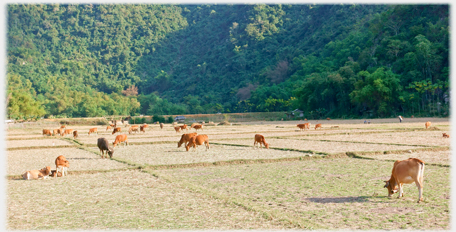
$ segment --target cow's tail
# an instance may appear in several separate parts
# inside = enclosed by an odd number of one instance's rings
[[[424,171],[425,165],[423,161],[419,160],[418,159],[419,170],[418,177],[422,187],[424,186],[423,175],[424,177]]]

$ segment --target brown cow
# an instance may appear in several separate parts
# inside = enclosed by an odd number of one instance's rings
[[[187,134],[183,134],[181,137],[180,141],[178,143],[178,149],[183,143],[186,147],[191,137],[193,137],[197,135],[197,133],[189,133]]]
[[[331,120],[329,117],[327,119],[328,121]]]
[[[188,130],[187,125],[185,124],[182,126],[180,126],[182,132],[185,128],[188,132]]]
[[[388,188],[388,197],[391,197],[394,193],[399,192],[398,198],[403,197],[403,184],[409,184],[414,182],[418,188],[419,192],[419,196],[418,203],[423,200],[422,193],[424,184],[423,182],[424,166],[425,166],[423,161],[419,159],[415,158],[408,158],[410,159],[399,161],[399,160],[395,162],[393,167],[391,176],[389,180],[385,182],[384,188]]]
[[[194,151],[196,151],[196,146],[198,145],[202,145],[204,143],[206,146],[206,152],[208,148],[209,150],[209,145],[208,136],[206,135],[199,135],[191,137],[186,147],[186,150],[189,151],[189,148],[192,147],[194,148]]]
[[[43,129],[43,137],[46,135],[51,136],[52,135],[50,131],[51,130],[45,129]]]
[[[61,125],[60,129],[64,129],[66,126],[67,125]]]
[[[142,125],[143,129],[148,128],[149,125],[145,123]],[[145,132],[145,131],[144,130],[144,132]]]
[[[254,149],[257,143],[259,144],[259,148],[261,148],[262,144],[268,149],[269,148],[269,144],[265,142],[265,140],[264,136],[259,134],[255,134],[254,139],[255,139],[254,144]]]
[[[203,130],[203,126],[198,124],[194,125],[191,127],[193,128],[197,131],[199,129]]]
[[[159,124],[161,129],[163,129],[164,125],[165,124],[161,123]]]
[[[56,171],[59,172],[59,169],[62,174],[62,176],[65,176],[65,171],[67,172],[67,176],[68,174],[69,163],[63,155],[61,155],[57,157],[55,161],[56,167]]]
[[[78,136],[78,132],[77,131],[73,131],[73,136],[75,140]]]
[[[145,132],[145,127],[146,129],[148,125],[141,125],[140,128],[140,132],[146,133]]]
[[[57,170],[52,170],[50,174],[51,177],[62,177],[62,173],[60,172],[55,171]]]
[[[117,132],[121,132],[121,127],[117,127],[113,129],[112,135],[113,135]]]
[[[431,122],[429,121],[428,120],[425,124],[426,129],[427,129],[431,126]]]
[[[23,180],[41,179],[46,179],[49,175],[51,172],[51,168],[52,167],[48,166],[40,170],[33,170],[25,172],[22,176],[25,179]]]
[[[305,123],[303,124],[297,124],[297,128],[298,126],[302,132],[303,129],[309,129],[310,127],[310,123]]]
[[[62,135],[63,136],[67,135],[68,134],[72,135],[71,134],[73,133],[73,129],[65,129],[65,130]]]
[[[128,141],[127,136],[126,134],[120,134],[122,135],[117,135],[114,142],[113,143],[114,148],[117,144],[122,143],[124,142],[124,146],[128,145]]]
[[[180,131],[181,127],[179,126],[178,126],[174,127],[174,128],[176,132],[176,133]]]
[[[90,129],[89,130],[88,135],[90,136],[91,133],[97,133],[98,135],[97,128],[92,128]]]
[[[449,138],[450,137],[449,134],[445,133],[443,133],[443,137],[445,138]]]
[[[131,134],[133,132],[139,132],[139,126],[138,125],[134,125],[130,127],[129,130],[129,134]]]
[[[322,125],[320,124],[316,124],[315,129],[316,130],[318,128],[322,128]]]
[[[111,129],[113,128],[111,126],[107,126],[106,129],[107,132],[110,128]]]
[[[60,135],[61,134],[61,130],[59,129],[55,129],[53,130],[53,134],[55,137],[58,133]]]

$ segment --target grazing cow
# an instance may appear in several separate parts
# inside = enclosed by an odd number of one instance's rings
[[[122,135],[117,135],[114,142],[113,143],[114,148],[116,145],[120,143],[124,143],[124,146],[128,145],[128,141],[127,136],[126,134],[120,134]]]
[[[178,143],[178,149],[183,143],[186,147],[191,137],[193,137],[197,135],[197,133],[189,133],[187,134],[183,134],[181,137],[180,141]]]
[[[409,184],[414,182],[418,188],[419,192],[419,196],[418,203],[423,200],[422,194],[424,183],[423,184],[424,163],[422,160],[415,158],[408,158],[410,159],[399,161],[399,160],[395,162],[392,170],[392,174],[389,180],[385,182],[384,188],[388,188],[388,197],[391,197],[394,193],[399,192],[398,198],[403,197],[403,184]]]
[[[66,126],[67,125],[61,125],[60,129],[64,129]]]
[[[186,150],[189,151],[189,148],[192,147],[194,148],[194,151],[196,151],[196,146],[198,145],[202,145],[204,143],[206,146],[206,152],[208,148],[209,150],[209,145],[208,136],[206,135],[199,135],[191,137],[186,147]]]
[[[265,140],[264,136],[259,134],[255,134],[254,139],[255,139],[254,144],[254,149],[257,143],[259,144],[259,148],[261,148],[262,144],[268,149],[269,148],[269,144],[265,142]]]
[[[182,126],[180,126],[182,132],[185,128],[188,132],[188,130],[187,125],[185,124]]]
[[[137,125],[133,125],[135,126],[131,126],[129,129],[129,134],[131,134],[132,132],[136,132],[134,133],[139,132],[139,126]]]
[[[43,137],[46,135],[51,136],[52,135],[50,131],[51,130],[45,129],[43,129]]]
[[[25,179],[23,180],[41,179],[46,179],[49,175],[51,172],[51,168],[52,167],[48,166],[40,170],[33,170],[25,172],[22,176]]]
[[[142,125],[139,127],[140,131],[141,132],[145,133],[145,127],[146,129],[148,125]]]
[[[65,129],[64,133],[61,135],[64,136],[68,134],[72,135],[71,134],[73,133],[73,129]]]
[[[63,155],[61,155],[57,157],[55,161],[56,167],[56,171],[59,172],[59,169],[62,174],[62,176],[65,176],[65,171],[67,172],[67,176],[68,174],[69,163]]]
[[[146,128],[148,128],[148,124],[144,123],[143,126],[144,130]]]
[[[107,139],[103,138],[98,138],[97,143],[97,145],[100,150],[102,158],[104,158],[105,153],[107,153],[106,157],[108,154],[109,156],[112,160],[113,152],[114,154],[114,150],[113,148],[109,146],[109,143]]]
[[[399,115],[398,117],[400,122],[401,123],[403,119],[402,116]]]
[[[315,129],[316,130],[318,128],[322,128],[321,124],[316,124]]]
[[[411,117],[412,118],[414,118],[413,114]]]
[[[107,126],[106,129],[107,132],[109,130],[113,128],[111,126]]]
[[[310,127],[310,123],[306,123],[302,124],[298,124],[297,127],[298,127],[302,130],[301,131],[304,129],[309,129]]]
[[[328,121],[331,120],[329,117],[327,119]]]
[[[174,128],[176,132],[176,133],[180,131],[181,127],[179,126],[178,126],[174,127]]]
[[[431,126],[431,122],[429,121],[428,120],[425,124],[426,129],[427,129]]]
[[[197,131],[199,129],[203,130],[203,126],[198,124],[194,125],[193,124],[193,128]]]
[[[449,138],[450,137],[447,133],[443,133],[443,137],[445,138]]]
[[[117,127],[113,129],[112,135],[113,135],[117,132],[121,132],[121,127]]]
[[[165,124],[161,123],[159,124],[161,129],[163,129],[164,125]]]
[[[78,131],[73,131],[73,136],[75,140],[78,136]]]
[[[60,135],[61,134],[61,130],[59,129],[55,129],[53,130],[53,134],[55,137],[58,133]]]
[[[89,130],[88,135],[90,136],[91,133],[97,133],[98,135],[97,128],[92,128],[90,129]]]

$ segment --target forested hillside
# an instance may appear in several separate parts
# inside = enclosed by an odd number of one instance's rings
[[[303,109],[307,118],[330,117],[387,117],[399,114],[421,116],[448,116],[449,109],[449,5],[145,5],[116,5],[8,4],[7,98],[8,104],[8,117],[15,118],[47,116],[80,117],[115,115],[152,115],[198,113],[263,111],[285,111],[297,108]]]

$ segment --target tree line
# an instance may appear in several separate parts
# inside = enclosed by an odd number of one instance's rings
[[[388,117],[397,115],[434,116],[449,116],[449,5],[274,5],[209,5],[93,4],[8,4],[7,63],[7,113],[9,118],[48,117],[85,117],[115,115],[168,115],[172,114],[287,111],[298,108],[304,111],[307,118],[332,117]]]

